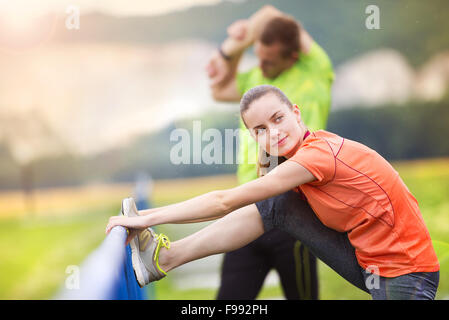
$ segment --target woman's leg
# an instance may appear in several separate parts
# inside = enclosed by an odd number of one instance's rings
[[[232,251],[244,246],[256,239],[264,233],[264,230],[261,217],[255,203],[241,208],[231,213],[211,224],[199,231],[187,237],[171,243],[170,249],[162,249],[159,256],[159,265],[165,271],[169,271],[188,262],[206,257],[212,255]]]
[[[262,217],[265,231],[271,230],[273,228],[278,228],[289,233],[310,249],[311,252],[349,282],[368,293],[363,276],[355,255],[355,251],[349,241],[346,233],[341,233],[329,228],[322,224],[308,204],[295,192],[289,191],[285,193],[269,199],[255,203]]]

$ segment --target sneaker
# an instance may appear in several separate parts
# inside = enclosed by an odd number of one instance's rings
[[[159,280],[166,276],[166,272],[161,269],[159,265],[159,254],[161,246],[170,249],[170,240],[162,233],[158,235],[150,228],[146,228],[130,241],[130,244],[132,256],[132,263],[136,278],[140,287],[142,287],[151,282]],[[133,198],[127,198],[122,201],[122,214],[129,217],[138,217],[138,211]]]

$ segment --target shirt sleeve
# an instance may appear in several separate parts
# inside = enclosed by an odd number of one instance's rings
[[[331,148],[325,140],[318,140],[307,144],[299,149],[294,156],[288,159],[288,161],[293,161],[301,165],[309,171],[317,180],[309,184],[314,185],[322,185],[333,180],[335,175],[335,161],[336,161]]]

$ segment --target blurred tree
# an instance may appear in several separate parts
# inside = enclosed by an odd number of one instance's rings
[[[58,136],[46,122],[39,112],[39,108],[34,108],[28,112],[13,114],[0,114],[0,136],[9,149],[9,153],[13,156],[20,169],[20,179],[21,185],[24,195],[24,201],[27,211],[32,215],[35,210],[33,191],[35,185],[34,162],[38,159],[42,157],[65,152],[64,144]]]

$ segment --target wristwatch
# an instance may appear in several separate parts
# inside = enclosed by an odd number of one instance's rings
[[[222,49],[220,45],[218,49],[218,50],[220,54],[225,60],[229,61],[233,58],[230,56],[225,54]]]

